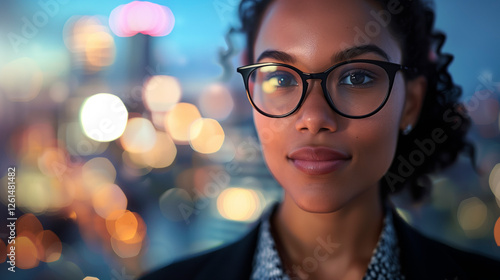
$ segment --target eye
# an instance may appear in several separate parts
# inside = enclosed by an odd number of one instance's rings
[[[374,78],[370,77],[370,74],[364,71],[355,71],[347,74],[340,80],[339,84],[343,85],[358,86],[365,86],[369,84],[369,83],[373,81],[373,79]]]
[[[283,71],[277,71],[266,76],[266,82],[275,87],[286,87],[297,86],[298,84],[293,74]]]

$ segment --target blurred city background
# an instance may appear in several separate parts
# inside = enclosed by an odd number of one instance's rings
[[[0,226],[0,279],[134,279],[141,274],[193,253],[232,241],[244,234],[267,207],[280,200],[281,191],[265,167],[253,126],[251,112],[240,77],[235,74],[235,68],[241,64],[242,38],[235,36],[229,44],[226,35],[231,26],[237,24],[236,11],[239,0],[177,0],[146,2],[117,0],[103,1],[73,1],[64,0],[2,1],[0,15],[0,218],[8,225],[8,218],[17,217],[16,273],[8,271],[9,227]],[[402,216],[425,234],[452,245],[500,258],[500,130],[500,54],[497,49],[500,44],[500,2],[491,0],[477,2],[442,0],[436,3],[437,27],[449,35],[443,50],[456,56],[450,68],[455,80],[464,90],[463,99],[475,123],[468,138],[475,143],[478,173],[474,172],[469,160],[462,156],[457,164],[443,173],[433,175],[434,188],[429,199],[417,205],[408,203],[402,195],[394,200]],[[10,199],[14,193],[16,210],[13,216],[8,213]],[[15,167],[15,185],[12,172],[8,167]]]

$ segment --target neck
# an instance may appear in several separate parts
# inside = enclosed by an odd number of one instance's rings
[[[383,222],[383,211],[378,188],[374,186],[351,201],[345,206],[334,212],[328,213],[310,213],[297,206],[290,196],[285,193],[284,199],[271,221],[277,247],[283,262],[289,273],[300,275],[304,273],[308,275],[318,273],[323,274],[321,267],[335,268],[336,272],[332,274],[345,276],[348,270],[360,272],[361,279],[366,270],[381,233]]]

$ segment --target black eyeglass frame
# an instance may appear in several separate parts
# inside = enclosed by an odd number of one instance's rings
[[[338,114],[346,118],[357,119],[365,118],[373,115],[380,111],[384,107],[388,100],[392,89],[396,73],[401,70],[406,71],[416,71],[416,69],[398,64],[385,61],[362,59],[350,60],[339,63],[327,69],[326,71],[318,73],[305,73],[297,68],[287,64],[270,62],[264,63],[260,63],[238,67],[236,71],[241,74],[243,78],[248,99],[254,108],[262,115],[273,118],[282,118],[293,114],[301,107],[306,97],[308,84],[307,80],[312,79],[320,79],[323,92],[325,98],[330,107]],[[376,108],[373,112],[359,116],[352,116],[343,113],[336,108],[326,86],[326,81],[330,72],[343,65],[349,64],[352,63],[367,63],[379,66],[385,70],[389,79],[389,87],[386,96],[380,106]],[[295,71],[301,77],[303,85],[302,95],[296,107],[289,112],[281,115],[273,115],[265,112],[258,108],[251,98],[249,88],[249,78],[254,71],[263,66],[277,66],[286,67]]]

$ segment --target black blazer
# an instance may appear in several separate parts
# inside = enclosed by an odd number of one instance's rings
[[[400,259],[402,272],[408,280],[413,279],[437,279],[441,280],[488,279],[500,280],[500,262],[478,255],[459,250],[430,239],[422,235],[405,222],[395,211],[391,209],[394,219],[394,224],[400,247]],[[260,224],[259,224],[241,239],[227,246],[169,265],[141,278],[143,280],[171,279],[190,280],[214,279],[219,280],[241,280],[251,278],[253,257],[257,242]]]

